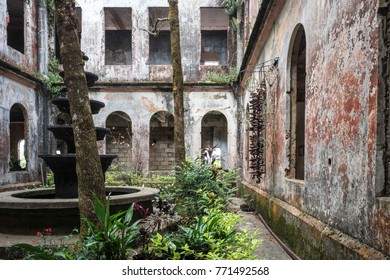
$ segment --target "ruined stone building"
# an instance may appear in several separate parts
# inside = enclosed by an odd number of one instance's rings
[[[302,258],[384,258],[390,256],[390,208],[389,111],[390,99],[388,76],[390,10],[388,0],[313,1],[305,0],[245,0],[233,15],[228,15],[219,0],[179,1],[182,56],[185,85],[185,135],[187,156],[195,160],[203,148],[217,146],[223,169],[240,168],[240,192],[252,194],[257,209],[277,234]],[[94,117],[95,125],[110,128],[113,133],[99,144],[102,153],[118,154],[119,168],[147,173],[171,171],[174,163],[173,128],[173,100],[171,86],[172,70],[170,52],[169,28],[166,22],[161,23],[158,37],[146,32],[157,18],[167,17],[168,5],[167,0],[135,1],[111,0],[94,1],[77,0],[81,49],[90,57],[84,69],[99,75],[99,81],[90,91],[90,98],[105,102],[105,107]],[[63,150],[47,130],[47,126],[64,120],[50,102],[51,96],[41,78],[47,74],[49,59],[59,57],[53,16],[43,0],[1,0],[0,7],[0,190],[37,184],[42,181],[45,165],[38,155]],[[208,73],[227,72],[234,68],[240,71],[235,83],[211,83]]]

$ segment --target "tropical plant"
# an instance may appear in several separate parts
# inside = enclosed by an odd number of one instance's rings
[[[46,228],[36,233],[37,239],[32,240],[32,244],[22,243],[13,245],[11,248],[13,250],[16,248],[22,250],[22,258],[26,259],[37,260],[46,260],[69,259],[74,259],[77,254],[76,252],[81,252],[79,244],[72,245],[74,239],[73,235],[76,231],[69,235],[61,238],[56,237],[52,235],[52,228]]]
[[[155,211],[148,216],[143,220],[141,225],[145,232],[149,234],[160,232],[164,230],[172,229],[180,220],[180,216],[174,211],[175,205],[160,197],[157,197],[154,201],[154,209]]]
[[[139,235],[139,229],[138,225],[140,221],[133,222],[133,215],[134,205],[133,203],[127,211],[121,211],[110,216],[110,199],[109,195],[106,202],[106,206],[96,197],[94,198],[96,214],[101,225],[94,223],[88,220],[86,220],[88,227],[88,231],[83,243],[85,247],[94,252],[97,259],[127,259],[135,244]]]
[[[158,233],[150,239],[151,242],[148,248],[150,257],[158,259],[238,259],[255,259],[254,252],[259,243],[254,234],[250,234],[245,231],[238,231],[236,227],[241,218],[236,214],[229,212],[225,213],[214,209],[210,214],[197,218],[196,222],[190,226],[180,226],[180,230],[174,234],[162,234]]]

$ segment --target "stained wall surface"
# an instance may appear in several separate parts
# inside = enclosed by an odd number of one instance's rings
[[[45,137],[42,133],[43,130],[45,106],[43,104],[44,100],[41,89],[41,84],[34,76],[38,70],[38,36],[37,28],[38,16],[37,9],[39,1],[21,1],[23,12],[18,12],[24,15],[23,19],[17,22],[22,26],[21,28],[24,32],[19,34],[22,38],[24,46],[18,50],[12,47],[6,37],[16,34],[8,34],[12,31],[7,30],[7,25],[13,20],[11,11],[7,7],[7,1],[0,1],[0,8],[0,108],[0,185],[13,184],[21,184],[40,180],[40,168],[38,154],[42,152]],[[22,109],[25,117],[24,134],[26,137],[26,151],[27,165],[26,170],[18,171],[10,171],[11,152],[10,125],[10,115],[11,107],[16,104]],[[24,127],[20,123],[18,127]],[[10,2],[9,3],[16,4],[16,2]]]
[[[153,141],[150,137],[151,127],[150,121],[153,115],[158,112],[165,111],[174,114],[173,103],[173,96],[171,91],[162,90],[154,86],[149,85],[141,89],[130,87],[126,89],[114,88],[101,88],[97,87],[91,91],[90,96],[91,98],[105,103],[105,107],[94,118],[96,126],[105,126],[106,119],[112,112],[119,111],[126,113],[130,117],[132,124],[132,169],[139,170],[145,173],[149,173],[149,158],[154,148]],[[237,126],[236,113],[237,107],[232,90],[228,87],[210,86],[190,88],[186,88],[184,94],[185,120],[185,135],[186,155],[190,158],[195,159],[199,157],[201,152],[201,129],[202,119],[204,115],[211,111],[218,111],[225,115],[227,122],[227,149],[226,168],[234,168],[236,165],[236,160],[234,154],[237,148],[237,143],[234,131]],[[101,152],[106,152],[103,142]],[[163,170],[170,170],[168,167]],[[165,147],[164,148],[171,149],[171,147]],[[169,153],[174,151],[168,150]]]
[[[260,189],[316,218],[329,226],[339,230],[387,254],[390,254],[390,204],[388,198],[379,197],[375,191],[377,172],[383,172],[376,166],[377,136],[378,60],[379,54],[378,1],[303,1],[270,1],[279,4],[280,12],[276,15],[274,24],[264,28],[260,42],[262,49],[258,51],[256,57],[252,57],[258,66],[267,61],[278,58],[278,80],[267,90],[267,104],[270,114],[267,121],[267,150],[266,154],[267,172],[265,179],[258,183],[250,177],[247,150],[242,153],[245,180]],[[306,76],[304,174],[304,180],[296,180],[289,172],[292,163],[290,147],[292,139],[290,123],[294,113],[291,109],[292,98],[291,73],[293,43],[298,26],[303,26],[306,38]],[[250,99],[250,79],[242,83],[246,86],[242,105],[244,110]],[[248,147],[248,137],[241,141],[243,147]],[[241,135],[245,135],[246,126],[241,126]],[[254,71],[250,77],[254,78],[258,74]]]
[[[78,0],[78,5],[82,10],[82,32],[81,47],[90,59],[86,66],[86,70],[96,73],[100,76],[100,81],[111,82],[136,81],[170,81],[172,76],[172,67],[166,63],[166,59],[160,59],[162,65],[157,65],[156,59],[149,48],[150,36],[146,30],[150,30],[149,23],[149,8],[155,8],[168,7],[168,2],[164,0],[142,1],[106,0],[102,1]],[[199,65],[201,53],[201,7],[221,7],[222,1],[218,0],[196,0],[192,1],[179,1],[179,14],[181,33],[182,63],[184,75],[186,81],[198,81],[200,77],[199,73],[203,67]],[[121,8],[131,8],[132,22],[132,61],[131,65],[105,65],[105,57],[104,44],[105,40],[104,23],[104,7]],[[225,56],[225,64],[227,64],[227,60]]]

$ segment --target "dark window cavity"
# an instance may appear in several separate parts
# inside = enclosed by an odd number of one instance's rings
[[[201,64],[208,65],[216,65],[227,64],[228,58],[228,48],[227,39],[228,21],[228,17],[223,8],[201,8]]]
[[[151,32],[149,39],[149,65],[171,65],[172,62],[171,55],[170,30],[169,23],[166,19],[168,18],[168,8],[149,8],[149,29]]]
[[[131,8],[104,8],[105,20],[105,65],[132,65],[132,12]]]
[[[25,42],[25,30],[24,7],[24,0],[7,0],[7,16],[6,20],[7,24],[7,44],[14,49],[24,54]]]
[[[302,25],[300,25],[296,33],[294,40],[291,58],[291,71],[290,75],[291,81],[291,122],[290,126],[291,132],[291,152],[291,164],[290,168],[291,176],[296,179],[304,180],[305,140],[305,104],[306,82],[306,42],[304,29]]]

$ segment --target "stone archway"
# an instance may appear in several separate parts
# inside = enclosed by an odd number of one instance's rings
[[[228,156],[228,139],[227,135],[228,127],[228,123],[225,115],[218,111],[210,111],[202,118],[201,133],[201,141],[202,153],[206,149],[214,148],[213,154],[219,158],[216,162],[217,166],[223,169],[229,169],[227,162]]]
[[[175,163],[174,144],[174,118],[172,114],[166,111],[159,111],[152,116],[150,121],[149,154],[149,171],[153,172],[162,173],[166,173],[172,171],[174,168]]]
[[[114,154],[118,156],[118,158],[114,160],[113,165],[117,164],[116,169],[118,171],[128,171],[131,169],[132,147],[132,122],[129,116],[125,113],[121,111],[115,111],[108,116],[106,120],[106,128],[110,128],[110,133],[106,137],[106,154]]]

